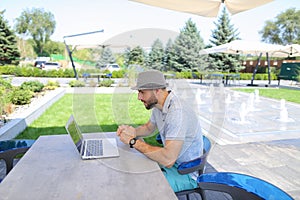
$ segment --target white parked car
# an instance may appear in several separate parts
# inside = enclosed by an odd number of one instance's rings
[[[99,69],[104,70],[109,70],[111,72],[115,71],[119,71],[121,69],[118,64],[108,64],[103,66]]]
[[[42,67],[43,70],[56,70],[60,69],[61,65],[57,62],[46,62]]]

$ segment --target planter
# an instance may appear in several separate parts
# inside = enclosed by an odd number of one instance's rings
[[[14,138],[26,129],[26,127],[39,117],[42,113],[65,94],[65,89],[63,88],[57,88],[42,97],[35,102],[34,105],[31,105],[25,110],[24,111],[11,116],[9,122],[4,125],[4,126],[0,128],[0,140],[6,140]]]

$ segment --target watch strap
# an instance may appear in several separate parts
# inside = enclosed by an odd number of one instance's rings
[[[129,142],[130,148],[135,148],[133,147],[136,143],[137,138],[136,140],[136,138],[132,138]]]

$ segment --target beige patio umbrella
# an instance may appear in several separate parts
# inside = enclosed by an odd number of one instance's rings
[[[251,84],[247,84],[250,85],[254,85],[253,83],[262,54],[266,54],[268,62],[268,76],[269,84],[271,84],[270,69],[270,62],[269,57],[287,57],[288,53],[286,53],[287,49],[289,49],[282,45],[271,44],[260,42],[241,40],[235,40],[233,41],[228,43],[213,47],[205,49],[200,50],[199,54],[201,55],[206,54],[221,53],[234,54],[246,54],[244,55],[250,54],[258,56],[258,61],[256,66],[253,72],[253,75],[251,80]]]
[[[229,12],[233,15],[262,5],[270,2],[274,0],[129,0],[132,1],[137,2],[153,6],[164,8],[171,10],[189,13],[201,16],[208,17],[216,17],[218,14],[220,6],[224,4]]]
[[[287,57],[288,54],[286,52],[288,51],[288,47],[281,45],[264,43],[264,42],[251,41],[243,40],[235,40],[233,41],[228,43],[213,47],[205,49],[200,50],[199,54],[201,55],[206,54],[221,53],[236,54],[245,54],[245,55],[249,54],[258,56],[261,53],[267,53],[272,57]]]
[[[300,44],[291,44],[289,45],[285,45],[282,49],[281,48],[279,52],[275,53],[274,57],[275,56],[280,57],[300,57]]]

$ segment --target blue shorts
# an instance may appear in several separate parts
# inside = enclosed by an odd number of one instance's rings
[[[189,189],[193,189],[198,187],[197,181],[192,178],[191,177],[189,174],[185,174],[183,175],[178,173],[177,168],[177,164],[176,164],[171,167],[172,168],[161,167],[161,169],[163,173],[173,190],[175,192],[181,191]]]

